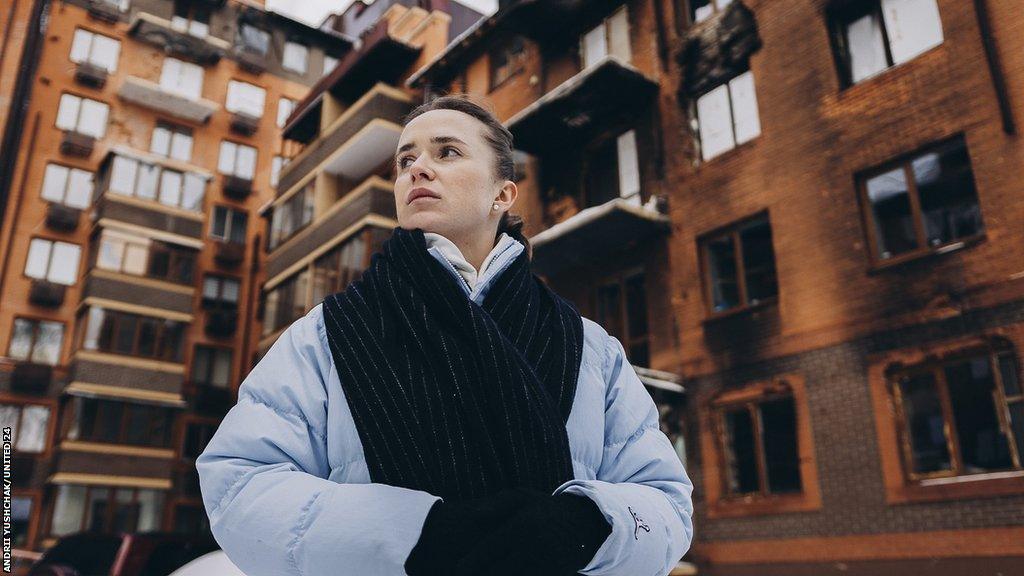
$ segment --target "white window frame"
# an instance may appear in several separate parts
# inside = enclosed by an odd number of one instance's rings
[[[31,239],[26,255],[24,273],[26,277],[50,282],[67,286],[73,286],[77,282],[82,249],[80,245],[72,243],[36,237]]]
[[[114,155],[110,170],[110,179],[106,191],[119,195],[138,198],[149,201],[158,201],[162,204],[194,212],[201,212],[206,190],[207,178],[197,173],[173,170],[128,156]],[[152,196],[149,189],[141,190],[140,185],[144,180],[146,185],[152,187]],[[165,176],[168,172],[174,175]]]
[[[0,425],[10,426],[14,450],[24,453],[44,453],[49,443],[50,429],[50,423],[53,416],[53,411],[49,405],[31,403],[19,404],[5,402],[0,405]],[[46,415],[41,420],[41,425],[32,430],[37,435],[29,436],[21,435],[26,419],[26,413],[31,414]],[[11,417],[17,411],[16,422],[12,421]],[[29,438],[34,441],[30,443],[25,438]]]
[[[76,28],[74,33],[69,56],[70,61],[76,63],[89,63],[105,70],[109,74],[113,74],[118,66],[121,43],[116,39],[82,28]],[[104,53],[104,47],[108,48],[108,52]]]
[[[272,187],[276,188],[279,183],[281,172],[285,166],[287,166],[290,159],[283,156],[274,156],[272,160],[270,182]]]
[[[845,38],[845,58],[847,65],[845,82],[853,85],[878,75],[891,68],[910,61],[927,51],[944,43],[944,34],[941,18],[936,0],[873,0],[868,12],[856,20],[839,22],[840,32]],[[853,34],[859,34],[856,40]]]
[[[230,79],[226,96],[225,108],[228,112],[245,114],[257,118],[262,118],[265,110],[266,90],[259,86],[245,82]]]
[[[340,60],[341,59],[336,58],[325,53],[323,60],[323,65],[322,76],[325,76],[331,73],[337,66]]]
[[[631,39],[627,7],[623,5],[597,25],[585,33],[580,38],[579,50],[581,58],[582,68],[587,69],[597,65],[607,57],[614,57],[625,63],[630,63],[632,59],[631,48]]]
[[[218,171],[223,174],[235,176],[250,181],[254,181],[258,158],[258,150],[254,147],[226,140],[222,140],[220,148],[220,154],[218,160]]]
[[[99,269],[139,276],[147,276],[150,250],[152,239],[108,228],[102,231],[99,240],[95,266]]]
[[[60,99],[55,122],[55,126],[60,129],[77,133],[92,137],[96,139],[101,139],[105,136],[109,117],[109,104],[68,93],[63,93]]]
[[[286,122],[290,115],[294,112],[297,101],[285,97],[279,98],[277,113],[276,124],[278,128],[284,128]]]
[[[754,139],[760,135],[761,129],[756,94],[752,72],[748,70],[699,97],[695,106],[695,117],[699,135],[702,159],[706,162],[738,146]],[[711,126],[715,126],[715,122],[727,123],[729,127],[727,131],[719,125],[720,130],[712,130]],[[737,102],[748,102],[743,106],[737,106]],[[722,117],[712,116],[713,113],[722,114]],[[718,145],[712,147],[713,142]]]
[[[626,199],[629,203],[639,206],[641,205],[641,185],[638,150],[637,149],[636,132],[632,129],[616,137],[620,197]]]
[[[286,69],[300,74],[304,74],[308,71],[309,47],[304,44],[289,40],[285,42],[282,57],[282,66]]]
[[[45,200],[79,209],[86,209],[91,203],[94,190],[94,174],[86,170],[66,166],[54,163],[47,163],[40,190],[40,197]]]
[[[245,216],[245,221],[243,235],[245,239],[248,232],[248,212],[223,205],[215,205],[210,220],[210,237],[226,242],[231,242],[233,221],[233,215],[239,213]],[[224,214],[224,234],[220,235],[215,233],[217,219],[218,214]]]
[[[204,80],[204,71],[202,67],[196,64],[167,56],[164,60],[159,83],[163,91],[194,101],[201,99]]]
[[[163,122],[157,122],[151,135],[150,152],[166,158],[170,158],[186,162],[191,162],[192,152],[194,144],[194,136],[190,129],[180,126]]]

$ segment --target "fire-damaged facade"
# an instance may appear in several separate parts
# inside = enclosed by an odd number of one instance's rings
[[[501,2],[498,11],[469,30],[407,81],[427,96],[465,91],[488,102],[516,138],[519,199],[512,212],[524,215],[538,273],[619,339],[662,410],[663,423],[695,484],[695,539],[687,569],[714,575],[901,574],[923,570],[944,575],[1014,573],[1024,570],[1024,403],[1020,358],[1024,341],[1024,207],[1018,188],[1024,164],[1016,127],[1024,112],[1024,17],[1012,2],[931,0],[802,1],[726,0],[552,2]]]

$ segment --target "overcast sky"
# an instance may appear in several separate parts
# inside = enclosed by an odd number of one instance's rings
[[[296,19],[315,25],[319,24],[326,15],[333,12],[340,13],[351,4],[353,0],[266,0],[266,5],[268,9],[291,16]],[[497,8],[497,0],[459,0],[460,3],[475,9],[485,14],[489,14]]]

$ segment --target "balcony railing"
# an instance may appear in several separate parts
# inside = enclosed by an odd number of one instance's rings
[[[121,86],[118,93],[121,98],[136,105],[163,113],[176,118],[192,122],[201,123],[207,122],[212,114],[220,108],[216,102],[204,99],[193,99],[167,91],[155,82],[132,76],[127,76]]]
[[[31,285],[29,297],[29,301],[33,304],[46,307],[58,307],[63,304],[67,286],[40,279],[33,279]]]
[[[86,62],[78,63],[75,74],[75,78],[76,82],[89,87],[97,89],[102,89],[105,85],[107,80],[108,74],[107,70],[99,66]]]
[[[94,137],[74,131],[64,131],[60,146],[60,152],[66,155],[87,158],[91,155],[95,147],[96,140]]]
[[[245,136],[252,136],[258,130],[259,126],[260,118],[241,112],[235,112],[231,114],[230,125],[230,129],[235,133]]]
[[[104,0],[91,0],[88,9],[88,15],[92,18],[110,24],[118,22],[122,14],[118,6]]]
[[[174,28],[171,22],[165,19],[146,12],[139,12],[134,16],[129,29],[129,34],[140,40],[160,47],[169,55],[185,58],[204,65],[211,65],[218,62],[230,46],[228,42],[212,36],[198,37],[181,30]]]
[[[253,183],[251,180],[231,175],[224,175],[222,182],[222,189],[225,195],[233,199],[241,201],[249,197],[253,190]]]
[[[61,204],[55,203],[49,203],[46,214],[46,225],[55,230],[67,232],[75,230],[78,226],[82,210]]]
[[[21,393],[44,395],[48,392],[49,387],[52,380],[54,371],[52,366],[30,362],[18,362],[14,367],[11,376],[11,386],[13,391]]]

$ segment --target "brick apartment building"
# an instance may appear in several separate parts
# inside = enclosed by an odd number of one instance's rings
[[[207,529],[193,461],[232,400],[233,387],[249,368],[248,341],[258,330],[247,310],[255,300],[262,241],[257,209],[272,198],[272,186],[284,158],[280,129],[295,103],[356,44],[354,39],[330,29],[318,29],[265,10],[260,0],[16,0],[4,4],[0,81],[5,137],[0,167],[3,216],[0,245],[0,423],[13,428],[13,547],[36,550],[49,546],[57,537],[84,529],[133,531],[155,529],[201,532]]]
[[[1018,127],[1024,119],[1024,15],[1011,0],[731,0],[509,2],[406,81],[430,94],[467,91],[490,102],[525,154],[518,207],[532,236],[536,266],[555,287],[622,341],[663,412],[663,425],[677,445],[695,485],[696,539],[690,556],[702,573],[719,575],[928,574],[958,575],[1024,572],[1024,403],[1020,363],[1024,341],[1024,206],[1019,187],[1024,171]],[[668,389],[682,383],[685,401]]]

